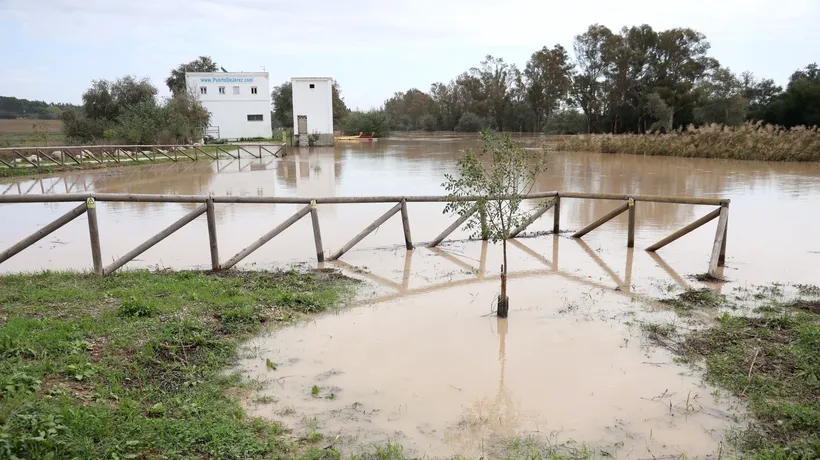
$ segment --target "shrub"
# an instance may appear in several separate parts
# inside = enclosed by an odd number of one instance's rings
[[[461,117],[455,128],[456,131],[463,132],[476,132],[481,131],[487,128],[488,124],[486,120],[471,112],[466,112]]]
[[[383,110],[373,110],[367,112],[355,111],[348,114],[342,122],[342,129],[345,135],[356,135],[360,133],[368,134],[372,133],[376,137],[383,137],[389,133],[390,118]]]
[[[690,125],[687,129],[666,134],[583,135],[561,140],[556,146],[556,150],[630,154],[752,160],[775,161],[820,161],[820,128],[816,127],[808,128],[800,126],[790,129],[758,122],[732,127],[713,124],[708,126],[696,127]]]

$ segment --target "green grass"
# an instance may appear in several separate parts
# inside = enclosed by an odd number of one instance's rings
[[[661,302],[672,306],[679,315],[684,316],[690,316],[695,309],[716,309],[720,307],[732,306],[727,303],[726,297],[713,291],[715,290],[705,288],[699,289],[689,289],[672,298],[662,299]]]
[[[728,390],[746,401],[756,422],[740,437],[740,447],[759,459],[814,458],[820,457],[820,302],[800,300],[784,305],[774,303],[765,309],[758,309],[759,316],[740,317],[724,314],[719,317],[714,327],[687,335],[678,346],[689,362],[705,361],[707,380]]]
[[[220,276],[198,272],[159,272],[133,271],[102,278],[84,274],[48,273],[0,276],[0,458],[296,458],[309,456],[308,446],[287,436],[279,424],[247,417],[238,400],[249,395],[249,384],[242,383],[238,374],[226,374],[223,369],[235,359],[241,342],[264,328],[293,320],[304,314],[322,312],[338,304],[352,289],[352,281],[332,272],[230,272]]]

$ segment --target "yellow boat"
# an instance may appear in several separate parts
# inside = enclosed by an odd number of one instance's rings
[[[356,136],[334,136],[335,141],[371,141],[376,140],[372,132],[370,135],[364,135],[361,131],[360,134]]]

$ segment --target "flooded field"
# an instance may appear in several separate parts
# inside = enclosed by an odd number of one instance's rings
[[[441,248],[405,251],[400,218],[394,217],[331,266],[367,281],[357,302],[361,305],[252,340],[238,369],[247,377],[263,383],[258,402],[248,402],[250,413],[283,420],[298,433],[319,431],[352,451],[366,444],[397,441],[418,455],[481,457],[507,438],[529,436],[558,443],[573,439],[623,458],[660,458],[667,455],[702,455],[718,453],[727,432],[741,422],[743,409],[702,383],[699,375],[674,363],[669,353],[646,345],[639,323],[674,318],[674,314],[646,299],[703,285],[690,276],[706,272],[716,220],[653,254],[642,249],[712,210],[709,206],[637,203],[636,249],[626,249],[626,213],[578,241],[565,234],[522,238],[510,244],[510,319],[501,321],[488,314],[499,284],[500,248],[455,232]],[[708,286],[726,294],[738,287],[774,282],[817,283],[820,278],[820,165],[567,153],[554,153],[538,190],[731,198],[725,283]],[[337,145],[331,149],[294,149],[283,159],[183,163],[0,181],[0,194],[61,193],[78,191],[300,197],[440,194],[444,173],[453,173],[459,149],[475,146],[475,137],[382,139],[375,143]],[[99,203],[98,212],[104,263],[109,263],[186,213],[193,205],[137,203]],[[91,257],[84,215],[0,266],[0,271],[91,268]],[[225,260],[294,213],[300,205],[220,205],[216,209],[221,257]],[[206,268],[210,260],[204,215],[125,267]],[[299,263],[315,265],[311,222],[305,218],[245,259],[239,266],[260,268]],[[336,251],[392,204],[319,205],[325,250]],[[4,249],[72,208],[75,204],[0,204],[0,246]],[[561,229],[578,230],[620,205],[615,202],[568,199],[561,201]],[[414,241],[428,241],[452,222],[441,204],[412,204],[409,210]],[[551,211],[528,230],[551,230]],[[538,146],[538,138],[521,138],[530,147]],[[266,359],[277,363],[277,371],[267,370]]]

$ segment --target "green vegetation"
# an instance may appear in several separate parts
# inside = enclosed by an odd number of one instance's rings
[[[348,113],[342,121],[342,130],[345,135],[356,135],[363,133],[366,135],[372,134],[376,137],[382,137],[387,135],[389,131],[389,118],[385,112],[380,110],[372,110],[367,112],[355,111]]]
[[[728,306],[726,297],[708,288],[703,288],[699,289],[688,289],[674,298],[662,299],[661,302],[671,305],[679,315],[684,316],[691,315],[692,311],[698,308],[712,310],[722,307]]]
[[[488,56],[478,65],[458,75],[448,83],[434,82],[427,93],[415,88],[396,93],[383,104],[390,117],[390,130],[477,131],[487,128],[503,131],[545,132],[550,134],[671,132],[691,125],[725,124],[734,127],[748,121],[760,121],[789,128],[820,125],[820,70],[815,63],[793,73],[785,91],[770,79],[760,80],[750,73],[735,74],[709,54],[710,44],[703,34],[688,28],[657,30],[645,24],[615,31],[596,23],[575,38],[571,55],[563,46],[543,47],[533,53],[522,69],[497,57]]]
[[[498,304],[498,316],[507,317],[508,303],[506,278],[508,269],[507,254],[507,241],[513,232],[530,214],[520,206],[524,197],[530,193],[540,175],[546,171],[547,152],[532,152],[513,142],[510,135],[485,131],[481,133],[482,147],[481,154],[468,148],[457,162],[458,175],[445,174],[445,181],[442,185],[447,192],[449,201],[443,211],[467,218],[466,227],[476,239],[485,237],[494,243],[501,241],[503,250],[503,264],[501,268],[501,292]],[[477,202],[457,200],[469,196],[481,197]]]
[[[222,274],[135,271],[119,273],[105,278],[82,274],[50,272],[0,276],[0,411],[0,458],[310,458],[303,443],[286,436],[281,425],[247,417],[238,402],[252,389],[235,374],[226,374],[223,369],[235,359],[240,342],[263,328],[293,320],[307,313],[321,312],[338,304],[353,288],[350,280],[332,271],[298,272],[229,272]]]
[[[771,161],[820,161],[820,127],[808,128],[798,127],[787,130],[781,127],[769,125],[747,123],[736,127],[713,125],[698,128],[691,126],[684,131],[667,134],[643,135],[628,134],[624,135],[586,135],[562,138],[557,144],[556,150],[563,151],[633,154],[638,155],[651,155]]]
[[[54,120],[58,119],[62,111],[77,107],[71,104],[57,103],[49,103],[18,98],[14,97],[0,96],[0,119],[15,119],[24,118],[33,122],[33,120]]]
[[[754,422],[734,440],[739,448],[751,457],[762,459],[802,459],[817,458],[820,453],[820,334],[820,301],[801,298],[786,303],[770,300],[756,310],[754,315],[736,316],[726,313],[719,316],[712,327],[678,336],[674,324],[645,324],[644,328],[652,341],[677,353],[683,361],[693,365],[705,362],[707,381],[728,390],[747,403]],[[674,301],[690,305],[700,304],[708,308],[727,305],[724,297],[716,295],[705,295],[698,291],[689,291]]]
[[[189,92],[179,93],[161,103],[156,102],[157,90],[148,79],[138,80],[130,75],[113,81],[96,80],[82,96],[83,101],[82,110],[63,111],[60,118],[63,122],[65,136],[74,141],[84,143],[135,144],[163,144],[190,143],[201,138],[210,121],[210,114],[198,101],[195,95]]]
[[[190,62],[181,64],[176,68],[172,70],[170,76],[165,80],[170,92],[175,96],[187,93],[185,74],[187,72],[215,72],[219,70],[219,66],[209,56],[201,56]]]

